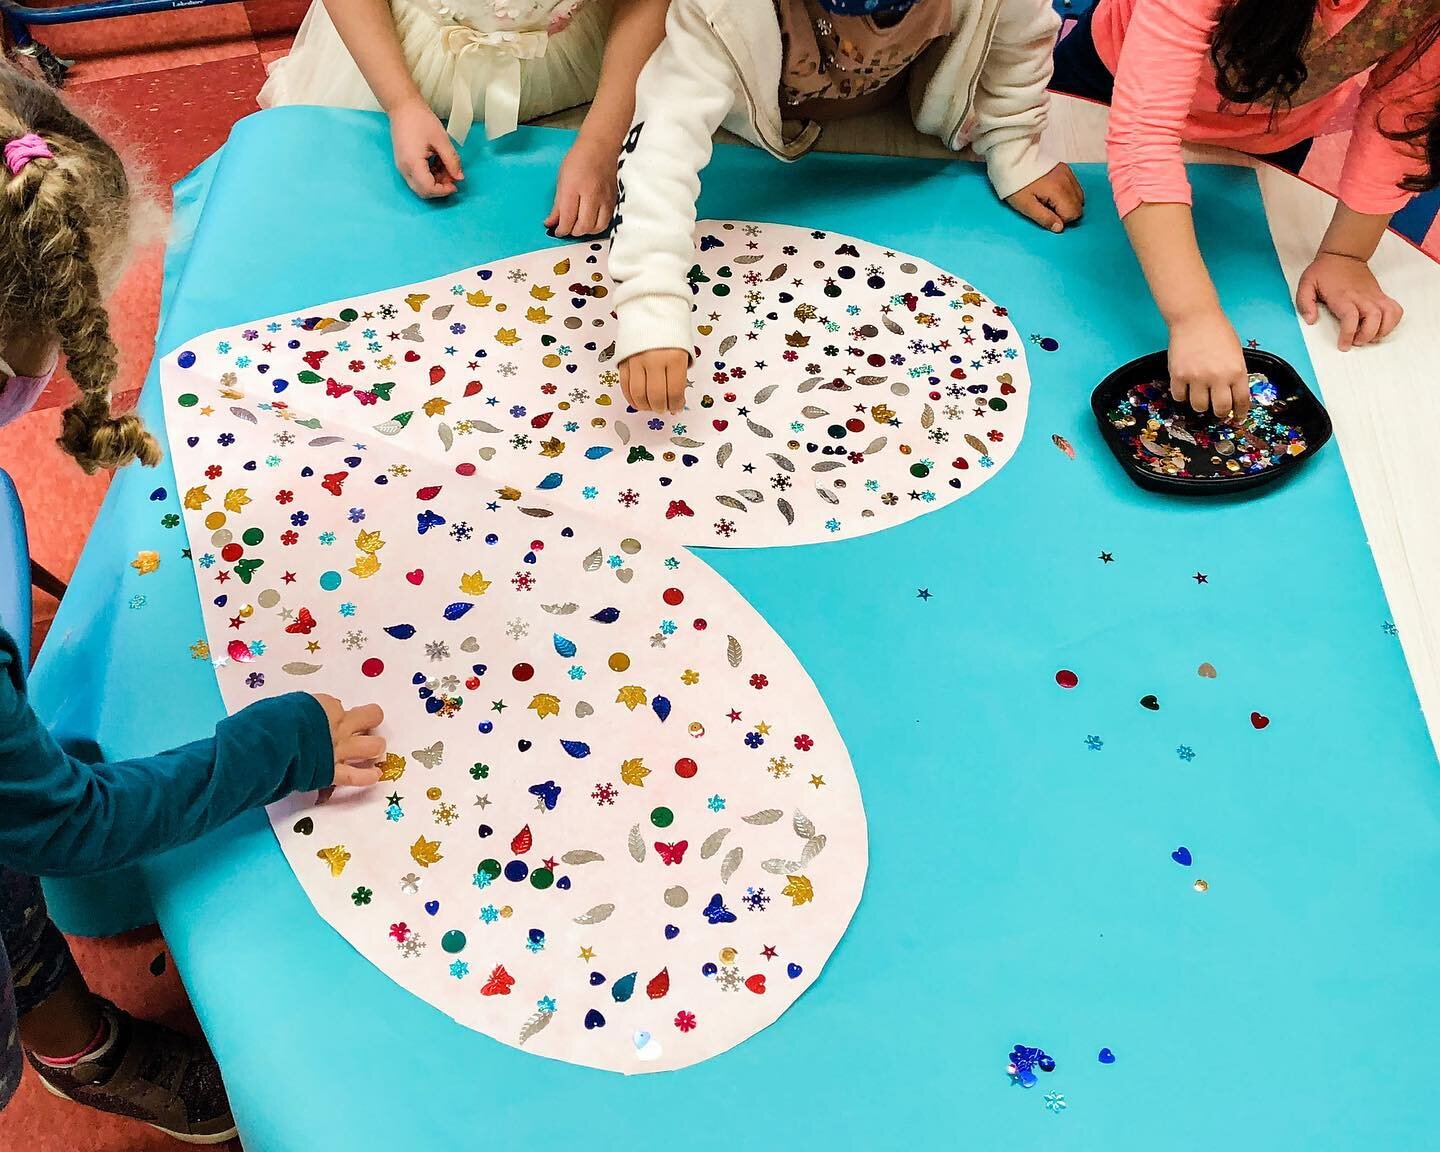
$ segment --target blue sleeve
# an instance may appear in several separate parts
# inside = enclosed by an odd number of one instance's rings
[[[292,792],[319,789],[333,783],[333,754],[327,718],[319,703],[307,693],[294,693],[260,701],[219,723],[214,737],[143,759],[90,764],[65,754],[35,715],[28,702],[21,659],[13,639],[0,628],[0,865],[30,874],[61,876],[82,875],[116,868],[194,839],[249,809],[272,802]]]

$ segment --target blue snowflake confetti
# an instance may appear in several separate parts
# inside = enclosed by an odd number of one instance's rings
[[[1176,750],[1176,754],[1182,761],[1189,762],[1195,758],[1196,754],[1190,746],[1181,744]]]
[[[726,799],[716,794],[707,799],[707,808],[712,812],[719,812],[724,810],[726,806]]]
[[[455,960],[449,967],[449,971],[451,976],[457,979],[463,979],[469,972],[469,967],[468,963],[462,960]]]
[[[1085,739],[1085,744],[1088,749],[1092,751],[1100,751],[1103,747],[1103,739],[1096,735],[1088,735]]]

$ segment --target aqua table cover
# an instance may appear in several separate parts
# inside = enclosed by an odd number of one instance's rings
[[[1440,951],[1431,896],[1440,882],[1440,776],[1335,444],[1287,484],[1246,502],[1181,502],[1134,489],[1103,446],[1088,408],[1090,388],[1112,368],[1164,342],[1099,169],[1080,169],[1090,206],[1083,227],[1050,237],[995,202],[979,169],[958,163],[815,155],[790,168],[753,151],[720,147],[706,176],[701,215],[828,228],[911,252],[967,278],[1010,310],[1018,330],[1059,343],[1028,346],[1033,392],[1026,439],[1005,472],[970,498],[887,532],[821,546],[705,554],[781,634],[816,681],[848,744],[867,804],[872,865],[858,914],[819,982],[776,1024],[724,1055],[678,1073],[630,1079],[539,1059],[467,1031],[386,980],[314,915],[259,812],[139,870],[220,1060],[249,1149],[262,1150],[768,1148],[1349,1149],[1433,1143],[1428,1051],[1440,1036]],[[363,114],[291,108],[242,121],[218,160],[181,192],[208,191],[185,259],[172,259],[160,351],[217,327],[431,276],[547,245],[541,224],[568,136],[540,129],[467,146],[465,191],[444,204],[415,200],[393,172],[384,120]],[[206,733],[221,712],[212,668],[189,649],[204,633],[168,464],[118,476],[34,674],[35,701],[62,734],[96,737],[110,755],[139,754]],[[1195,167],[1197,229],[1239,333],[1311,372],[1250,172]],[[1014,1043],[1044,1048],[1058,1063],[1031,1091],[1010,1083],[1006,1057]],[[161,553],[159,570],[143,577],[129,563],[142,548]],[[158,426],[162,409],[152,380],[142,410]]]

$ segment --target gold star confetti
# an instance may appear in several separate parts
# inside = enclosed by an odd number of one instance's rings
[[[809,783],[817,789],[825,785],[825,782],[822,775],[811,775]]]
[[[579,958],[588,962],[593,959],[595,954],[593,950],[587,946],[582,946],[580,950],[578,958]]]
[[[758,734],[762,736],[770,735],[770,726],[766,722],[762,722],[757,724],[755,729]]]

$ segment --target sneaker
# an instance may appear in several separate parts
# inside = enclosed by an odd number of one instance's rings
[[[163,1026],[133,1018],[104,1001],[101,1008],[109,1028],[109,1039],[93,1054],[68,1067],[55,1067],[30,1056],[30,1062],[47,1090],[54,1095],[114,1115],[137,1119],[180,1141],[197,1145],[221,1144],[237,1135],[216,1060],[204,1040],[187,1037]]]

